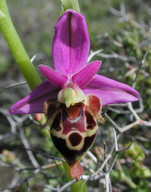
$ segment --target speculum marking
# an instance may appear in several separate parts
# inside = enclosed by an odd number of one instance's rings
[[[77,133],[73,133],[69,136],[69,140],[72,146],[77,146],[79,143],[80,145],[80,143],[82,139],[81,135]]]

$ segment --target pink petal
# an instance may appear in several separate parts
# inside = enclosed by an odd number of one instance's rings
[[[10,108],[10,113],[13,114],[24,114],[39,113],[43,113],[43,105],[44,101],[45,101],[52,98],[56,98],[59,91],[59,89],[58,89],[51,84],[50,83],[49,81],[45,81],[39,85],[28,95],[19,101]]]
[[[101,65],[101,61],[95,61],[91,63],[85,67],[80,71],[77,73],[73,75],[72,80],[72,81],[80,87],[83,87],[88,84],[93,77],[98,71]]]
[[[70,75],[75,73],[82,69],[87,63],[87,60],[89,52],[90,43],[87,28],[86,22],[84,16],[72,10],[67,10],[59,19],[55,26],[55,34],[53,42],[52,54],[53,58],[54,68],[57,72],[70,76]]]
[[[83,90],[86,95],[91,94],[96,96],[100,98],[102,102],[103,106],[110,104],[117,103],[124,103],[136,101],[139,99],[139,94],[136,90],[129,86],[125,84],[108,78],[100,75],[95,75],[93,79],[90,82]]]
[[[60,88],[63,87],[66,82],[67,82],[68,78],[64,75],[58,73],[52,69],[47,66],[43,65],[39,65],[39,68],[42,73],[47,79],[49,82],[55,86]]]

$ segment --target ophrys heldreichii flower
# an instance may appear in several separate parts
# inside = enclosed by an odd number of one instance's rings
[[[15,114],[45,113],[47,117],[47,123],[50,127],[50,133],[54,144],[60,153],[63,155],[70,167],[71,176],[79,178],[83,174],[83,170],[79,162],[84,153],[90,148],[96,137],[98,126],[97,121],[103,123],[103,119],[100,114],[102,107],[109,104],[131,102],[138,100],[139,96],[138,92],[129,86],[103,76],[96,74],[101,66],[101,61],[95,61],[87,65],[87,60],[89,52],[90,44],[85,18],[81,14],[71,10],[67,10],[59,19],[59,20],[55,26],[55,34],[53,42],[52,54],[54,67],[54,70],[46,66],[42,65],[39,66],[40,70],[47,80],[42,83],[34,89],[31,93],[11,107],[10,113]]]

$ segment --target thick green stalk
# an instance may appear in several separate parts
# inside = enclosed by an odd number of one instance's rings
[[[78,0],[61,0],[62,7],[62,11],[63,13],[68,9],[72,9],[76,11],[76,12],[80,12],[80,9]]]
[[[84,183],[84,181],[78,181],[74,183],[70,186],[72,192],[87,192],[87,185],[82,183]],[[63,162],[63,166],[67,177],[69,181],[72,180],[73,180],[73,179],[70,174],[70,169],[67,163],[65,162]]]
[[[30,59],[19,37],[11,20],[8,10],[6,2],[6,0],[0,0],[0,31],[3,35],[15,59],[17,64],[25,78],[28,84],[32,91],[38,84],[42,83],[39,76],[30,60]]]

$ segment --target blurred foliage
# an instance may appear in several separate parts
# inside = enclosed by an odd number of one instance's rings
[[[121,157],[117,160],[116,165],[117,170],[113,170],[113,171],[111,174],[111,176],[113,180],[113,182],[121,181],[127,183],[129,187],[128,191],[145,192],[149,192],[150,190],[149,186],[145,178],[151,178],[151,171],[148,167],[143,164],[143,160],[145,159],[145,155],[143,151],[140,146],[136,143],[133,143],[131,147],[127,150],[124,152],[123,157],[128,164],[128,166],[123,165],[122,166],[120,162],[122,158]]]

